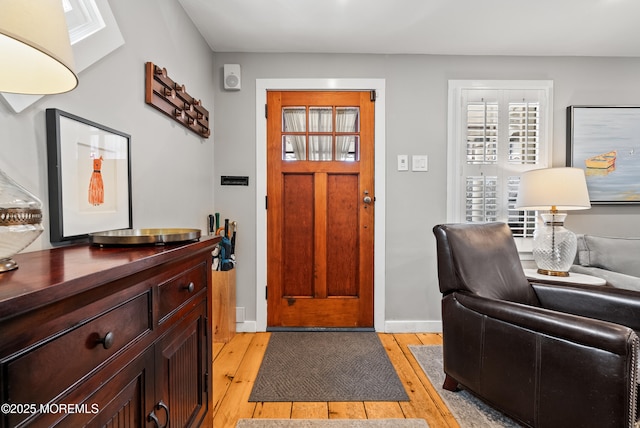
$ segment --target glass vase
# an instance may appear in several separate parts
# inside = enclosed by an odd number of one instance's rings
[[[10,178],[4,171],[0,170],[0,273],[16,269],[19,265],[11,258],[30,244],[43,232],[42,219],[42,205],[39,199]]]

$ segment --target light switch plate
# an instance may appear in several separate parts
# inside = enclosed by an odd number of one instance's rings
[[[428,156],[426,155],[413,155],[412,158],[412,171],[428,171]]]
[[[398,155],[397,158],[397,170],[400,171],[408,171],[409,167],[408,164],[408,155]]]

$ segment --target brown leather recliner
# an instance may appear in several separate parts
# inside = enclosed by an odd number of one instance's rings
[[[636,422],[637,374],[640,322],[640,293],[612,288],[582,285],[554,285],[530,283],[525,276],[510,228],[503,223],[438,225],[433,228],[437,243],[439,287],[442,294],[443,351],[446,379],[443,387],[448,390],[467,389],[491,405],[523,424],[533,427],[632,427]]]

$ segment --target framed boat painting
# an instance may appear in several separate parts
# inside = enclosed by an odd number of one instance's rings
[[[567,111],[567,150],[566,165],[584,169],[590,198],[592,204],[640,204],[640,106],[568,106]]]

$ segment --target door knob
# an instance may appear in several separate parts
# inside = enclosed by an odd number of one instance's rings
[[[366,204],[370,204],[372,202],[372,198],[369,196],[369,192],[368,190],[364,190],[364,195],[363,202]]]

